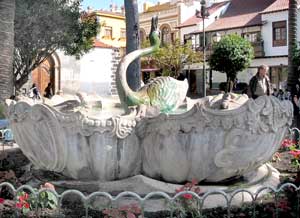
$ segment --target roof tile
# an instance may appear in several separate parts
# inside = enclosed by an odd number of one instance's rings
[[[260,13],[263,11],[276,1],[276,0],[232,0],[228,7],[225,13],[217,20],[206,28],[205,31],[212,31],[228,29],[232,29],[242,27],[260,25],[262,24],[261,15]],[[197,32],[202,32],[201,30]]]
[[[109,45],[102,42],[98,40],[94,40],[94,47],[99,48],[111,48],[113,47]]]
[[[289,0],[276,0],[275,2],[265,9],[262,13],[270,13],[278,11],[287,10],[288,10],[289,6]],[[300,0],[296,0],[298,1],[298,4],[300,4]]]

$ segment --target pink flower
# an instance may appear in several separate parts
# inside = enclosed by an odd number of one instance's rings
[[[22,203],[18,202],[17,204],[16,202],[16,207],[20,209],[23,207]]]
[[[198,181],[196,179],[192,179],[191,183],[192,183],[193,186],[198,184]]]
[[[54,191],[55,189],[54,185],[50,183],[46,182],[45,184],[40,187],[42,188],[49,189]]]
[[[179,187],[181,188],[176,189],[176,193],[178,193],[184,191],[184,187]]]
[[[6,199],[0,198],[0,204],[3,204],[5,200]]]
[[[294,150],[292,151],[288,152],[295,157],[293,158],[298,158],[300,155],[300,150]]]
[[[292,145],[296,144],[296,141],[289,139],[284,139],[281,145],[283,146],[281,147],[287,147],[287,148],[292,146]]]
[[[24,195],[19,196],[19,199],[21,202],[26,200],[30,197],[29,196],[26,192]]]

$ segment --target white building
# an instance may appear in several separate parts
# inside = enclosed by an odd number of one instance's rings
[[[216,11],[210,15],[209,19],[205,21],[207,24],[205,28],[208,55],[211,51],[211,46],[213,43],[213,39],[215,35],[223,36],[229,34],[238,34],[249,40],[253,45],[255,52],[255,58],[252,62],[250,68],[238,74],[238,78],[240,82],[248,83],[250,79],[257,71],[257,67],[263,64],[269,65],[270,69],[270,78],[274,87],[284,89],[286,84],[288,59],[288,0],[231,0],[226,5],[219,9],[218,14],[221,16],[216,16]],[[185,38],[194,39],[192,42],[196,49],[202,50],[202,27],[201,18],[192,30],[190,26],[184,26],[184,23],[180,25],[181,32],[184,32],[182,40]],[[227,80],[225,74],[214,72],[208,72],[207,82],[211,89],[218,88],[219,83]],[[195,65],[190,67],[194,72],[196,79],[202,81],[196,77],[202,77],[201,66]],[[300,12],[298,6],[298,41],[300,41]],[[201,87],[197,87],[197,92],[200,93]],[[191,35],[186,35],[188,31]],[[197,26],[198,30],[194,30]]]
[[[116,70],[116,66],[115,62],[119,61],[119,50],[103,43],[99,41],[96,41],[93,48],[86,54],[82,56],[80,60],[76,60],[74,56],[65,56],[62,51],[58,53],[59,57],[61,61],[61,72],[62,72],[60,81],[61,85],[61,89],[64,93],[68,93],[85,92],[89,94],[97,94],[102,96],[106,96],[116,94],[116,90],[113,87],[115,83],[114,78],[115,78],[114,74]]]

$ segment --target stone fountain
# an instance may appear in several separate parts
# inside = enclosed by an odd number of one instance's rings
[[[228,179],[248,175],[255,171],[270,159],[279,147],[292,121],[293,111],[292,104],[288,101],[280,101],[276,98],[271,96],[263,96],[253,100],[244,95],[237,95],[233,94],[229,108],[225,110],[219,110],[218,103],[222,95],[208,97],[192,101],[184,98],[187,90],[186,81],[180,83],[170,78],[159,78],[135,93],[129,90],[124,77],[127,67],[136,57],[150,53],[158,48],[154,36],[152,48],[136,51],[126,56],[121,62],[119,67],[118,82],[119,95],[123,108],[118,108],[116,103],[112,108],[103,103],[98,105],[103,109],[90,106],[83,98],[63,101],[58,104],[53,100],[46,103],[36,103],[29,99],[24,99],[17,102],[11,101],[8,106],[9,120],[17,143],[28,158],[36,168],[52,171],[59,172],[75,180],[107,182],[123,180],[140,175],[156,180],[172,183],[181,183],[194,179],[207,182],[221,182]],[[155,101],[156,96],[160,101]]]
[[[214,100],[212,97],[201,99],[188,111],[178,114],[162,114],[149,118],[145,117],[137,119],[135,110],[126,115],[97,116],[93,115],[86,109],[70,112],[59,111],[55,106],[23,100],[18,102],[12,102],[9,107],[9,118],[16,142],[31,162],[38,168],[62,173],[67,176],[77,180],[89,180],[110,181],[122,179],[141,174],[154,179],[162,179],[167,182],[180,183],[194,179],[201,181],[219,182],[229,178],[243,175],[254,170],[269,160],[279,147],[292,120],[292,104],[288,101],[280,101],[276,98],[266,96],[253,100],[243,96],[240,102],[245,102],[235,109],[225,110],[212,109],[211,104]]]

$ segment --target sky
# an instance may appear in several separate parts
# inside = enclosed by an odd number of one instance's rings
[[[83,5],[83,9],[87,9],[87,6],[93,7],[92,8],[97,10],[102,9],[109,9],[109,6],[112,2],[120,6],[124,4],[124,0],[83,0],[82,7]],[[159,1],[157,0],[138,0],[139,8],[140,9],[145,1],[155,3]],[[160,0],[160,2],[164,2],[168,0]]]

